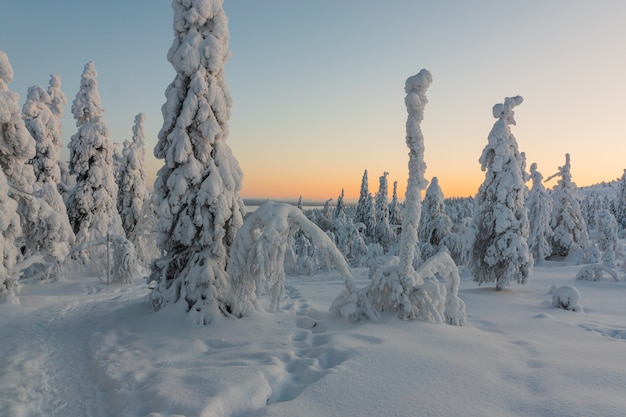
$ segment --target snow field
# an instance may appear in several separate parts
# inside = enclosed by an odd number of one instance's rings
[[[379,320],[354,323],[331,317],[327,308],[345,284],[334,270],[309,277],[288,277],[279,309],[274,313],[256,311],[239,320],[223,319],[208,326],[197,326],[176,304],[154,314],[150,307],[146,285],[138,280],[127,286],[108,286],[94,278],[76,278],[60,283],[25,283],[18,305],[0,304],[0,416],[38,416],[159,417],[172,416],[412,416],[624,416],[626,382],[626,326],[623,319],[624,280],[581,281],[574,278],[581,267],[551,262],[538,266],[525,286],[514,285],[497,292],[492,285],[477,286],[462,268],[460,296],[467,305],[467,325],[462,327],[400,320],[394,315],[383,314]],[[574,285],[580,291],[586,312],[576,313],[552,307],[552,297],[548,292],[551,286]],[[367,284],[367,269],[354,269],[355,281],[360,288]],[[263,299],[266,309],[271,300]]]

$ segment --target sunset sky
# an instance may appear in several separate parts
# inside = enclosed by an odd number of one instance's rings
[[[385,2],[370,0],[226,0],[224,6],[229,19],[232,57],[226,67],[226,77],[234,100],[228,141],[244,172],[243,198],[303,198],[312,201],[338,197],[343,187],[347,199],[357,199],[364,169],[368,169],[370,192],[378,191],[378,177],[389,171],[390,188],[395,180],[403,197],[408,173],[405,131],[404,81],[425,67],[434,75],[422,127],[425,138],[426,178],[437,176],[445,196],[473,196],[484,178],[478,160],[494,122],[490,108],[507,96],[522,95],[525,101],[516,109],[517,126],[512,127],[520,148],[546,177],[556,172],[570,152],[574,182],[581,186],[621,177],[626,164],[626,1],[620,0],[439,1],[395,0]],[[68,101],[63,125],[65,145],[76,128],[69,108],[77,92],[83,67],[91,59],[95,63],[106,120],[114,143],[129,139],[135,114],[145,112],[150,185],[162,162],[151,155],[162,120],[160,109],[165,100],[164,91],[175,75],[166,55],[173,38],[170,0],[34,0],[8,2],[0,7],[0,50],[6,51],[16,76],[9,89],[20,94],[22,104],[30,85],[47,86],[51,72],[60,74]]]

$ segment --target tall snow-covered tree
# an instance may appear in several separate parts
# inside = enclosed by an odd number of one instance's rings
[[[392,199],[389,205],[389,220],[390,224],[395,225],[402,225],[402,218],[401,207],[398,196],[397,189],[398,182],[394,180],[393,186]]]
[[[519,153],[517,142],[510,129],[510,125],[515,125],[514,113],[513,109],[523,101],[521,96],[505,98],[504,103],[496,104],[493,108],[493,115],[497,120],[488,136],[488,142],[479,160],[482,170],[487,172],[476,196],[476,210],[473,221],[476,233],[474,237],[470,266],[474,280],[480,284],[487,282],[495,282],[498,291],[514,281],[520,284],[526,283],[532,271],[533,259],[528,247],[529,223],[526,209],[524,203],[527,195],[525,165],[524,155]]]
[[[530,190],[525,204],[528,211],[528,216],[530,229],[528,239],[528,245],[536,264],[542,263],[545,259],[551,255],[552,251],[550,243],[553,233],[552,229],[550,225],[552,209],[552,199],[543,184],[543,176],[537,169],[537,163],[532,163],[530,169],[530,178],[532,181],[532,186]]]
[[[18,95],[9,90],[8,85],[13,79],[13,70],[6,54],[0,50],[0,159],[1,163],[0,178],[0,302],[6,300],[15,301],[20,288],[17,275],[12,270],[20,255],[16,241],[21,234],[20,218],[17,212],[17,202],[9,197],[9,185],[4,172],[5,166],[16,169],[10,159],[12,150],[22,151],[28,155],[29,148],[28,143],[29,135],[22,120],[18,103]],[[34,153],[34,145],[31,152]]]
[[[344,217],[346,215],[345,211],[344,194],[344,189],[342,189],[341,194],[338,196],[337,201],[333,215],[334,219],[340,217],[343,213]]]
[[[144,163],[145,149],[145,140],[144,127],[145,115],[140,112],[135,118],[135,123],[133,127],[133,135],[131,141],[125,141],[124,144],[120,173],[118,179],[118,189],[117,208],[120,214],[124,230],[128,239],[135,244],[133,235],[136,226],[143,212],[144,201],[146,194],[146,176]]]
[[[551,225],[554,232],[552,243],[553,253],[562,256],[567,256],[574,252],[582,250],[585,251],[590,247],[590,242],[586,223],[581,210],[581,198],[578,193],[576,185],[572,180],[571,170],[570,155],[566,153],[566,161],[564,165],[559,168],[558,172],[547,179],[546,182],[555,177],[559,177],[558,184],[552,189],[553,207]]]
[[[424,200],[422,204],[422,208],[420,226],[418,235],[419,241],[423,244],[428,244],[437,249],[442,239],[451,232],[452,226],[452,221],[446,213],[445,209],[444,196],[440,186],[439,186],[437,177],[433,177],[429,186],[426,191]]]
[[[619,186],[615,204],[615,216],[619,226],[620,230],[626,229],[626,169],[624,169],[623,174],[619,181]]]
[[[65,107],[67,105],[68,101],[64,93],[61,88],[62,83],[60,75],[55,74],[51,74],[47,92],[50,98],[49,107],[53,115],[57,118],[59,130],[58,133],[58,147],[60,150],[61,142],[61,135],[62,119]],[[70,187],[73,185],[73,181],[70,175],[67,163],[63,159],[59,158],[58,162],[60,173],[60,177],[57,182],[60,190],[64,198],[69,196]],[[55,140],[56,136],[57,132],[55,132]]]
[[[8,84],[13,80],[13,70],[6,54],[0,50],[0,102],[2,106],[0,114],[0,166],[4,172],[10,186],[20,191],[30,193],[35,179],[32,166],[26,162],[35,155],[35,142],[25,126],[19,104],[19,94],[10,91]]]
[[[113,145],[109,137],[109,131],[103,117],[103,110],[98,90],[97,74],[94,64],[91,60],[85,66],[81,78],[80,88],[72,104],[72,110],[78,130],[71,138],[68,147],[70,151],[69,169],[76,179],[76,184],[68,198],[67,207],[70,223],[76,235],[76,243],[79,244],[105,237],[107,233],[125,236],[116,204],[118,191],[113,171]],[[92,258],[101,259],[103,252],[99,248],[92,248]],[[83,251],[82,256],[88,256]],[[88,259],[82,258],[83,263]]]
[[[380,244],[386,253],[395,241],[396,235],[390,225],[389,218],[388,189],[387,172],[386,172],[381,176],[379,178],[379,189],[376,195],[375,203],[376,211],[376,224],[375,241]]]
[[[239,228],[243,224],[244,206],[239,194],[242,184],[242,172],[226,141],[232,101],[225,79],[224,66],[230,54],[228,46],[229,41],[228,22],[220,0],[174,0],[174,41],[168,53],[168,59],[176,71],[175,79],[166,90],[166,102],[162,109],[164,121],[154,153],[157,158],[164,160],[164,165],[158,172],[154,191],[158,202],[158,246],[165,254],[153,263],[150,278],[157,283],[150,296],[154,310],[158,310],[169,304],[179,303],[188,312],[193,313],[196,323],[208,324],[228,310],[226,299],[228,284],[226,269],[229,249]]]
[[[60,121],[51,110],[52,100],[49,94],[41,87],[36,86],[29,88],[26,102],[23,107],[23,115],[26,127],[36,141],[36,153],[31,162],[36,178],[33,195],[22,195],[22,223],[25,236],[24,241],[24,249],[25,255],[41,255],[45,261],[44,278],[60,278],[61,266],[74,242],[75,237],[68,218],[65,204],[61,195],[58,190],[58,183],[61,177],[59,163],[60,140],[61,134]]]
[[[368,171],[365,169],[362,179],[359,198],[357,204],[355,218],[355,223],[361,223],[365,225],[365,236],[372,239],[374,235],[376,222],[375,217],[375,209],[372,196],[369,191],[368,180]]]

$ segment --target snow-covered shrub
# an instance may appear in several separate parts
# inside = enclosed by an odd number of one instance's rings
[[[473,221],[475,229],[470,264],[474,280],[480,284],[487,282],[495,282],[498,290],[504,288],[514,281],[524,285],[532,272],[533,258],[528,247],[529,223],[524,203],[527,195],[525,165],[525,155],[519,152],[516,140],[510,129],[510,125],[515,125],[514,113],[513,109],[523,101],[521,96],[505,98],[504,103],[496,104],[493,108],[493,115],[497,120],[488,136],[488,143],[480,156],[481,169],[486,172],[485,180],[480,186],[476,199],[476,207]]]
[[[174,10],[174,41],[168,52],[168,59],[177,73],[166,91],[166,102],[162,108],[164,121],[154,151],[154,156],[165,161],[158,172],[154,187],[155,198],[157,202],[157,245],[164,255],[153,262],[150,279],[157,283],[150,295],[153,308],[158,311],[170,304],[179,304],[197,324],[208,324],[222,316],[226,312],[228,251],[243,220],[245,209],[239,194],[242,186],[242,171],[227,142],[232,101],[226,82],[224,67],[230,55],[228,22],[221,0],[174,0],[171,5]]]
[[[609,274],[615,281],[619,281],[617,274],[613,269],[608,267],[605,265],[597,263],[589,264],[582,267],[576,276],[576,279],[579,280],[598,281],[603,279],[605,273]]]
[[[552,296],[552,306],[558,308],[576,312],[584,312],[583,308],[580,302],[581,298],[580,293],[576,287],[569,285],[565,285],[558,287],[553,285],[549,292]]]

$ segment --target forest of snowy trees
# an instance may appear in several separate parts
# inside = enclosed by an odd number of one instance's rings
[[[519,144],[510,129],[516,122],[513,108],[522,104],[522,96],[507,97],[491,109],[496,120],[481,156],[476,154],[477,164],[486,175],[474,198],[444,198],[445,184],[425,179],[424,138],[420,129],[432,76],[426,69],[406,80],[406,143],[409,149],[408,182],[403,202],[387,172],[379,173],[377,191],[370,191],[371,172],[364,170],[358,203],[346,204],[343,192],[316,211],[269,202],[247,217],[240,193],[244,175],[227,142],[232,101],[223,69],[230,55],[227,19],[220,1],[190,1],[174,0],[174,42],[167,56],[177,75],[165,91],[163,125],[153,154],[163,162],[154,185],[146,184],[144,114],[136,115],[127,141],[116,147],[109,134],[99,93],[95,63],[86,63],[70,110],[76,122],[68,145],[69,161],[61,160],[62,134],[61,118],[68,101],[61,88],[61,77],[52,74],[48,88],[30,87],[20,108],[19,95],[9,89],[14,74],[7,55],[0,50],[0,247],[3,255],[0,267],[0,300],[17,302],[22,280],[62,280],[71,271],[89,271],[113,283],[127,283],[137,276],[148,275],[151,305],[156,311],[173,306],[184,309],[198,324],[208,324],[221,317],[241,317],[258,306],[258,297],[271,295],[273,307],[280,303],[286,274],[311,275],[330,266],[339,270],[347,286],[331,306],[333,313],[354,320],[392,310],[405,319],[417,318],[462,326],[465,320],[464,302],[458,297],[459,267],[468,268],[477,284],[494,283],[496,290],[531,279],[533,264],[563,260],[607,269],[624,268],[623,253],[619,240],[626,232],[626,174],[600,191],[595,188],[580,190],[573,181],[570,154],[546,181],[532,160],[523,150],[524,137]],[[355,288],[350,268],[367,268],[372,282],[367,288]],[[552,189],[544,187],[551,178],[559,179]]]

